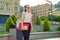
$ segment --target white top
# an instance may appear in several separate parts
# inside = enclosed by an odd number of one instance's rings
[[[32,14],[27,12],[23,12],[24,16],[24,22],[26,22],[30,23],[31,22]]]

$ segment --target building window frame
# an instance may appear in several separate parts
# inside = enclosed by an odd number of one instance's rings
[[[6,10],[10,10],[10,6],[6,6]]]

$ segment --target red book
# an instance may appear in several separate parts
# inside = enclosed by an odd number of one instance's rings
[[[29,26],[29,24],[23,23],[23,26],[21,25],[22,23],[19,23],[18,28],[18,30],[28,30]]]

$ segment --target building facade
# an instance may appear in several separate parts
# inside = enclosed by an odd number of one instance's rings
[[[1,20],[6,20],[8,17],[8,16],[12,15],[16,15],[18,18],[20,15],[20,0],[0,0],[0,21],[1,19],[0,23],[4,21]],[[6,19],[4,19],[4,18],[5,18]]]
[[[35,20],[36,16],[41,16],[39,17],[44,16],[48,16],[48,15],[51,11],[51,5],[47,3],[45,4],[34,6],[31,7],[31,12],[33,15],[33,20]],[[52,8],[54,8],[52,10],[55,8],[52,4]]]

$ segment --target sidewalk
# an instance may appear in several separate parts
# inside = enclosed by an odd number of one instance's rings
[[[60,40],[59,36],[60,38],[60,35],[56,32],[38,32],[34,33],[31,33],[30,38],[30,40],[56,40],[54,39],[59,40]],[[10,31],[12,35],[16,36],[16,29],[11,29]],[[52,39],[52,37],[53,37],[53,38]],[[56,39],[56,37],[57,37],[57,38]],[[46,39],[43,39],[44,38]],[[47,39],[48,38],[50,39]]]
[[[38,40],[60,40],[60,38],[50,38],[48,39],[35,39]]]

